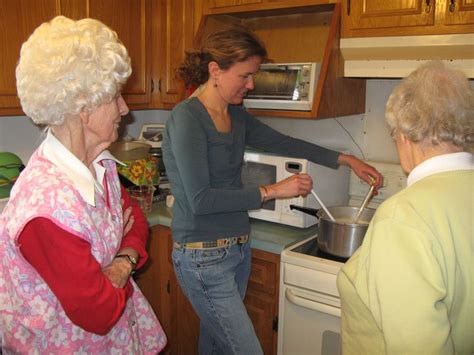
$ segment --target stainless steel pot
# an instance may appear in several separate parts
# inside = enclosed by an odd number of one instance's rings
[[[362,212],[357,223],[351,223],[360,208],[356,207],[339,206],[341,207],[333,207],[329,208],[329,212],[334,216],[335,222],[330,219],[323,210],[319,210],[317,214],[319,218],[318,235],[317,242],[320,249],[330,254],[340,257],[347,258],[351,257],[361,244],[368,228],[369,223],[373,216],[375,210],[366,208]]]
[[[369,223],[375,213],[374,209],[365,208],[360,215],[358,223],[351,223],[360,208],[358,207],[341,206],[327,208],[336,221],[332,221],[322,209],[318,210],[292,205],[289,207],[314,216],[319,218],[317,243],[319,249],[329,254],[343,258],[347,258],[351,257],[361,244],[368,228]]]

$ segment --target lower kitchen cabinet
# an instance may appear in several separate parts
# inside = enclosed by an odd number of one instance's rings
[[[168,338],[168,344],[162,354],[197,354],[199,329],[199,321],[191,305],[182,292],[175,276],[171,258],[172,240],[170,228],[160,225],[152,227],[148,245],[149,261],[135,276],[135,280],[157,315],[163,327]],[[252,270],[249,282],[245,304],[258,336],[265,354],[276,354],[277,340],[278,291],[280,256],[253,248],[252,253]]]

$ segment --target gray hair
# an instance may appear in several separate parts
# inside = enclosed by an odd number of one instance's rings
[[[18,65],[16,69],[17,89],[23,110],[36,124],[51,125],[62,125],[66,116],[75,115],[83,111],[90,112],[96,107],[111,100],[120,93],[121,88],[131,74],[130,58],[126,49],[119,40],[116,33],[99,21],[90,18],[75,21],[59,15],[52,20],[39,26],[22,46]]]
[[[386,120],[393,134],[398,132],[402,133],[413,142],[420,142],[433,145],[447,143],[467,149],[472,147],[474,139],[473,123],[474,119],[474,94],[465,75],[460,71],[447,68],[441,61],[432,61],[423,65],[413,72],[394,89],[388,100],[386,107]]]

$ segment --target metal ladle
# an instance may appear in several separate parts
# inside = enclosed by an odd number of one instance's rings
[[[376,186],[372,183],[369,190],[357,213],[353,219],[352,218],[352,223],[357,223],[357,222],[360,217],[362,212],[365,208],[370,198],[371,197],[375,187]]]

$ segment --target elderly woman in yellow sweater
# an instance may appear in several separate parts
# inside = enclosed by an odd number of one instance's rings
[[[471,153],[473,145],[474,93],[465,76],[460,72],[446,68],[441,62],[429,62],[412,73],[395,88],[388,101],[386,109],[386,119],[396,142],[402,168],[409,174],[406,188],[383,203],[374,215],[362,245],[342,269],[338,277],[338,286],[342,303],[342,349],[345,354],[474,354],[473,253],[474,160]]]

